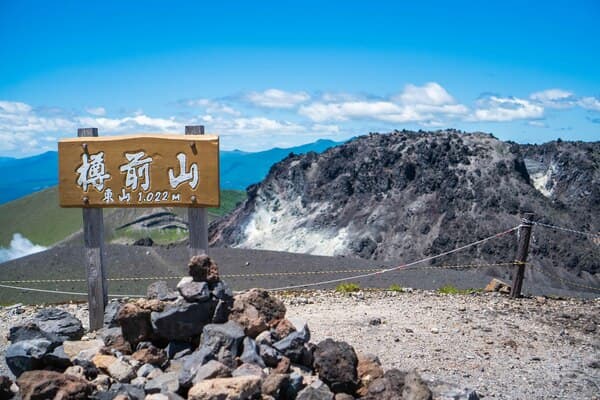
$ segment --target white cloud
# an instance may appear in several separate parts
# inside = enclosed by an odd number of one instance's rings
[[[324,133],[330,133],[335,134],[340,132],[340,128],[338,125],[326,124],[315,124],[312,126],[312,130],[317,132]]]
[[[102,116],[106,115],[106,111],[104,107],[90,107],[92,108],[88,108],[84,109],[90,114],[97,116]]]
[[[600,99],[599,99],[595,97],[584,97],[579,99],[577,103],[580,107],[588,110],[599,111],[600,111]]]
[[[18,233],[14,233],[12,239],[8,248],[4,248],[0,247],[0,263],[1,263],[28,255],[40,252],[46,250],[46,247],[34,244],[29,240]]]
[[[548,126],[545,122],[537,120],[533,120],[527,122],[528,125],[536,127],[547,128]]]
[[[540,105],[524,99],[509,97],[502,97],[493,96],[479,101],[479,107],[469,119],[473,121],[504,122],[525,119],[533,119],[542,118],[545,109]]]
[[[424,125],[440,125],[439,117],[454,118],[468,113],[468,108],[462,104],[458,104],[450,94],[440,85],[433,81],[422,86],[407,85],[403,92],[389,100],[353,100],[349,101],[317,102],[300,107],[299,114],[307,117],[315,122],[336,121],[345,121],[355,119],[373,119],[381,121],[398,123],[413,122],[418,122]],[[330,99],[339,97],[326,97]]]
[[[410,84],[406,85],[404,91],[394,99],[403,104],[409,105],[413,105],[417,104],[422,105],[432,105],[439,106],[443,105],[454,104],[455,102],[454,98],[440,85],[434,82],[429,82],[422,86],[417,86]]]
[[[142,114],[137,114],[133,116],[121,118],[93,117],[79,117],[75,119],[78,123],[78,126],[92,126],[97,128],[104,133],[120,133],[140,131],[146,130],[146,133],[153,133],[148,131],[169,132],[174,133],[183,132],[184,125],[173,118],[155,118]]]
[[[530,95],[530,99],[536,102],[545,107],[552,108],[567,108],[575,106],[575,98],[573,93],[571,92],[560,89],[547,89],[547,90],[536,92]]]
[[[242,114],[239,111],[228,105],[221,102],[205,98],[201,98],[187,101],[187,105],[193,107],[202,107],[208,113],[220,113],[238,116]]]
[[[262,92],[250,92],[244,98],[251,103],[257,106],[269,108],[292,108],[309,100],[311,96],[305,92],[288,92],[277,89],[269,89]]]

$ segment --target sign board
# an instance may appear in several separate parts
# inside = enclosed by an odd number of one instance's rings
[[[61,207],[148,207],[171,206],[200,207],[218,207],[220,202],[219,181],[219,136],[207,135],[148,134],[144,135],[109,137],[83,137],[60,140],[58,144],[59,152],[59,194]]]

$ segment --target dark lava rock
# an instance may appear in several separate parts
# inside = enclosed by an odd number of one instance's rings
[[[23,399],[52,399],[75,400],[84,400],[89,398],[94,389],[93,385],[86,380],[81,378],[52,371],[41,371],[29,371],[22,374],[17,381],[20,390],[20,394]]]
[[[299,392],[295,400],[334,400],[334,393],[321,381],[317,380]]]
[[[43,368],[43,357],[54,350],[52,343],[45,339],[32,339],[30,340],[24,340],[11,344],[6,351],[5,357],[7,365],[13,374],[18,378],[23,372]]]
[[[216,264],[211,258],[206,255],[198,255],[192,257],[188,265],[189,269],[189,275],[192,276],[194,281],[201,282],[215,283],[220,280],[218,268]]]
[[[245,335],[242,327],[234,321],[229,321],[224,324],[209,324],[205,326],[202,332],[201,340],[198,352],[205,353],[208,359],[215,359],[230,367],[234,367],[235,362],[235,358],[241,354],[242,344]]]
[[[328,385],[334,393],[342,392],[350,394],[354,393],[358,385],[357,366],[358,362],[356,354],[352,346],[344,342],[327,339],[318,344],[314,352],[314,368],[320,379]]]
[[[165,349],[168,359],[177,359],[189,354],[192,352],[192,347],[189,342],[179,341],[170,341]]]
[[[11,327],[9,331],[8,338],[10,342],[14,343],[25,340],[38,339],[45,339],[51,342],[53,346],[59,346],[65,340],[54,334],[41,330],[37,324],[33,323],[26,323],[28,324],[17,326]]]
[[[152,312],[151,317],[152,328],[157,336],[170,340],[178,340],[185,341],[201,333],[204,326],[210,322],[212,317],[210,303],[196,303],[180,302],[167,306],[163,312]]]
[[[97,400],[112,400],[121,395],[130,400],[145,400],[145,393],[143,389],[130,384],[117,383],[119,382],[112,384],[109,390],[95,393],[92,399]]]
[[[177,392],[179,389],[179,385],[178,374],[175,372],[170,372],[168,373],[164,373],[159,375],[153,379],[149,380],[144,387],[145,392],[150,394],[154,393],[165,392]]]
[[[33,322],[43,331],[58,336],[62,341],[67,340],[79,340],[83,335],[84,331],[82,323],[73,315],[65,311],[54,308],[46,308],[39,311],[34,317]]]
[[[273,348],[274,348],[287,357],[294,363],[302,363],[302,359],[304,352],[304,345],[306,342],[306,335],[302,332],[294,331],[283,339],[273,344]]]
[[[0,400],[8,400],[14,397],[14,394],[11,390],[12,383],[13,383],[9,377],[5,376],[0,376]]]
[[[142,246],[149,247],[153,246],[154,242],[152,238],[148,237],[144,237],[137,240],[132,244],[135,246]]]
[[[278,350],[266,344],[260,344],[259,347],[259,353],[264,362],[266,366],[275,368],[281,359],[282,355]]]
[[[255,364],[261,367],[261,368],[265,368],[265,364],[259,353],[259,347],[253,339],[249,337],[245,337],[243,340],[243,351],[240,357],[240,360],[245,363]]]
[[[45,366],[53,367],[58,369],[63,370],[72,365],[72,363],[68,355],[64,351],[63,346],[57,346],[53,351],[46,354],[42,357],[42,361]]]
[[[119,327],[119,324],[117,320],[117,316],[119,311],[121,307],[121,303],[117,300],[110,300],[105,308],[104,315],[104,319],[103,326],[106,328],[110,328]]]
[[[224,281],[220,281],[215,283],[211,283],[209,286],[211,293],[215,298],[223,300],[233,300],[233,292]]]
[[[182,280],[177,286],[178,291],[184,299],[190,302],[202,302],[207,301],[210,297],[209,285],[205,282],[200,282],[194,281],[190,279],[189,281]]]

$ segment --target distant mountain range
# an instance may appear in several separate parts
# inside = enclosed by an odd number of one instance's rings
[[[340,143],[329,140],[319,140],[312,143],[290,148],[275,148],[261,152],[221,151],[220,157],[221,181],[221,188],[226,189],[244,190],[247,186],[261,181],[267,174],[272,165],[280,161],[291,153],[300,154],[311,152],[319,153]],[[8,157],[0,157],[0,205],[34,192],[56,185],[58,181],[58,152],[50,151],[45,153],[30,157],[17,159]]]

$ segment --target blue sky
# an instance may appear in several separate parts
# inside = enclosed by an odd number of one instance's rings
[[[143,132],[182,132],[185,124],[204,124],[208,132],[220,133],[222,148],[252,151],[278,146],[287,147],[323,138],[339,140],[374,131],[385,132],[395,129],[456,129],[491,132],[501,139],[538,143],[559,138],[566,140],[600,140],[600,1],[499,2],[433,1],[407,2],[227,2],[223,6],[201,2],[113,1],[92,2],[72,1],[0,1],[0,156],[22,157],[55,148],[58,138],[73,136],[78,126],[97,126],[101,135]]]

